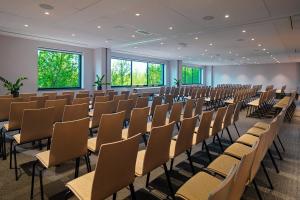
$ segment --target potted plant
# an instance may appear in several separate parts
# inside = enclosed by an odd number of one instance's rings
[[[97,90],[102,90],[102,86],[104,85],[108,85],[111,84],[103,81],[105,80],[103,80],[105,76],[106,75],[102,75],[101,77],[98,75],[96,75],[96,80],[93,85],[94,86],[98,87],[97,88]]]
[[[23,82],[22,81],[27,79],[27,77],[20,77],[15,81],[17,82],[13,83],[4,78],[0,76],[0,81],[3,82],[3,86],[8,90],[10,91],[10,92],[13,96],[14,97],[18,97],[19,95],[20,88],[23,86]]]
[[[174,84],[178,87],[180,87],[181,82],[182,83],[181,79],[178,79],[174,78]]]

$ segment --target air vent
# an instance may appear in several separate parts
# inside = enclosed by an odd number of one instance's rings
[[[239,42],[246,41],[244,39],[240,38],[240,39],[235,40]]]
[[[54,7],[48,4],[39,4],[39,5],[42,9],[49,10],[53,10],[54,8]]]
[[[210,16],[206,16],[201,19],[208,21],[215,19],[214,18],[216,17]]]
[[[183,47],[187,47],[187,43],[178,43],[179,46]]]
[[[142,30],[138,30],[135,32],[143,35],[147,35],[148,36],[153,34],[146,31]]]

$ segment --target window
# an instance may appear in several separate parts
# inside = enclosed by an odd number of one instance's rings
[[[111,59],[111,78],[112,86],[114,87],[127,86],[153,86],[164,85],[164,64],[151,63],[138,61],[119,59],[115,58]]]
[[[202,84],[202,68],[197,67],[183,66],[182,69],[182,83],[185,84]]]
[[[81,88],[81,69],[82,55],[78,53],[74,53],[61,51],[52,50],[38,49],[38,89],[42,90],[43,89],[66,89],[75,88],[73,89]]]
[[[114,86],[130,86],[131,84],[131,61],[115,59],[111,59],[111,85]]]

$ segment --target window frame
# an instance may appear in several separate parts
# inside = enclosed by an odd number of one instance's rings
[[[40,88],[38,84],[38,77],[39,79],[38,69],[37,72],[37,85],[38,91],[45,91],[50,90],[48,91],[55,90],[77,90],[82,89],[82,71],[83,65],[82,67],[83,61],[82,63],[83,57],[82,52],[71,51],[58,49],[48,48],[38,47],[37,49],[37,70],[39,67],[38,64],[39,57],[38,56],[38,52],[41,51],[46,51],[62,53],[74,54],[79,55],[79,61],[78,63],[79,67],[78,80],[79,86],[77,87],[64,87],[54,88],[56,87],[50,88]]]
[[[183,76],[183,68],[191,68],[192,70],[192,83],[184,83],[182,79],[182,85],[197,85],[195,84],[202,85],[203,83],[203,73],[204,69],[201,67],[193,66],[185,64],[183,64],[182,67],[182,78]],[[194,83],[194,76],[193,69],[199,69],[199,74],[200,72],[199,77],[200,83]],[[186,74],[185,77],[186,79]]]
[[[130,85],[126,85],[118,86],[111,85],[112,88],[127,88],[138,87],[155,87],[164,86],[165,84],[165,63],[161,63],[149,61],[142,60],[119,57],[112,56],[111,59],[122,60],[130,61],[130,83],[131,81]],[[133,85],[132,71],[133,67],[133,62],[142,62],[147,64],[146,76],[147,78],[147,84],[145,85]],[[162,84],[154,85],[149,85],[149,64],[158,64],[162,66]],[[110,68],[111,70],[111,66],[110,64]]]

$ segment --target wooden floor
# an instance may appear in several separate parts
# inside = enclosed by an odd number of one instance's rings
[[[300,199],[300,106],[298,105],[292,123],[285,122],[281,129],[280,134],[286,149],[286,153],[282,153],[284,160],[280,161],[276,156],[276,160],[280,170],[280,174],[276,173],[268,156],[266,156],[265,161],[266,166],[275,189],[272,191],[268,189],[268,185],[265,177],[261,170],[257,175],[257,181],[264,200],[296,200]],[[16,182],[14,176],[14,171],[9,169],[9,157],[6,161],[0,160],[0,200],[25,199],[29,199],[31,179],[31,167],[34,160],[33,155],[38,151],[30,145],[18,149],[19,153],[17,155],[18,162],[21,167],[21,178]],[[46,199],[63,199],[65,190],[65,183],[72,179],[74,175],[74,170],[75,162],[69,162],[56,168],[52,168],[44,173],[44,187]],[[151,173],[150,183],[151,191],[144,189],[146,177],[138,178],[134,182],[137,198],[142,200],[151,199],[167,199],[168,189],[166,180],[161,167]],[[171,180],[175,191],[186,181],[192,176],[188,162],[184,154],[175,159],[175,167],[171,176]],[[207,164],[208,160],[205,152],[200,151],[202,145],[198,145],[193,151],[193,159],[196,171],[200,171],[200,168]],[[241,133],[245,131],[249,128],[256,122],[262,120],[251,118],[245,118],[246,112],[242,111],[238,126]],[[243,199],[257,199],[254,188],[251,184],[244,194]],[[125,188],[118,193],[117,199],[130,199],[129,190]],[[217,158],[219,150],[218,146],[210,142],[209,148]],[[38,179],[36,179],[35,192],[34,191],[35,199],[40,199]],[[86,168],[82,159],[80,174],[86,174]],[[96,156],[91,155],[92,168],[94,169],[96,161]],[[230,130],[235,137],[237,137],[234,127],[230,127]],[[228,143],[225,135],[223,143]],[[271,121],[271,119],[263,119],[262,121]]]

